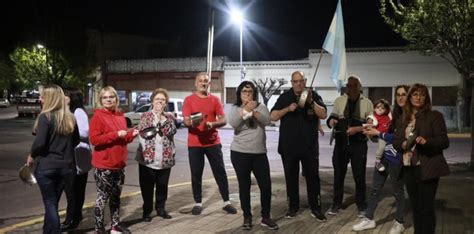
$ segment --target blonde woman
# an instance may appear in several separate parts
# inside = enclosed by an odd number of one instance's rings
[[[157,215],[165,219],[170,219],[172,218],[165,209],[165,204],[167,199],[169,178],[171,169],[175,164],[175,146],[173,138],[176,133],[176,128],[173,114],[164,111],[169,99],[168,93],[165,89],[159,88],[153,91],[150,99],[152,103],[152,110],[142,114],[138,129],[140,132],[140,146],[137,151],[137,160],[139,163],[139,180],[143,202],[143,222],[150,222],[151,218],[150,214],[153,209],[153,194],[155,194],[155,208]],[[158,130],[155,134],[149,134],[149,129]]]
[[[112,86],[107,86],[101,89],[99,98],[101,107],[95,111],[90,123],[90,142],[95,148],[92,159],[92,164],[95,168],[94,174],[97,190],[97,195],[95,211],[95,229],[96,233],[105,233],[104,218],[105,206],[108,201],[109,203],[112,222],[111,227],[111,233],[130,233],[127,228],[119,224],[120,218],[119,214],[120,206],[120,196],[125,177],[124,172],[128,156],[127,144],[131,142],[139,134],[137,129],[127,130],[126,121],[122,112],[118,111],[118,96],[116,91]]]
[[[31,152],[27,159],[27,164],[30,165],[35,159],[37,166],[34,174],[38,182],[42,196],[45,210],[43,229],[43,233],[60,233],[60,221],[58,213],[58,204],[61,193],[61,187],[64,182],[64,178],[71,176],[73,172],[74,148],[79,142],[79,134],[75,119],[66,104],[63,90],[57,85],[46,85],[41,94],[43,105],[41,113],[38,116],[33,128],[33,132],[36,136],[31,148]]]

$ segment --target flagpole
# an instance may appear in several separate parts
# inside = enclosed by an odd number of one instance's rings
[[[317,72],[319,68],[320,63],[324,52],[324,50],[325,49],[321,48],[320,56],[318,62],[314,73],[313,76],[311,83],[309,87],[312,88],[313,83],[315,79]]]

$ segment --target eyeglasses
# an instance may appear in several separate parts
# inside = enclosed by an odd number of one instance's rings
[[[420,98],[421,99],[425,99],[426,97],[426,95],[418,92],[414,92],[412,95],[412,97]]]
[[[116,98],[114,94],[113,96],[104,96],[100,97],[104,100],[109,99],[115,99]]]
[[[291,80],[291,82],[296,84],[297,83],[304,83],[307,81],[304,79],[300,79],[302,80]]]

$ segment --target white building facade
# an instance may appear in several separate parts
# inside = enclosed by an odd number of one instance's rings
[[[422,56],[416,51],[404,51],[400,48],[372,48],[368,49],[347,49],[347,74],[355,74],[361,78],[364,95],[375,101],[382,97],[393,104],[393,95],[395,86],[402,84],[422,83],[428,86],[432,99],[433,108],[441,111],[444,115],[448,128],[456,129],[462,111],[459,106],[459,90],[462,86],[462,78],[454,68],[444,58],[433,56]],[[302,60],[288,61],[266,61],[244,62],[246,73],[246,79],[255,80],[269,78],[283,78],[290,82],[291,73],[298,70],[304,72],[309,86],[320,56],[320,50],[310,50],[308,58]],[[324,53],[313,85],[328,106],[328,111],[332,110],[332,102],[340,95],[330,77],[332,55]],[[226,62],[224,66],[224,83],[226,100],[222,100],[227,106],[232,104],[229,100],[234,100],[236,87],[240,84],[240,64],[236,62]],[[275,95],[268,101],[268,109],[272,108],[279,95]],[[291,83],[287,82],[282,88],[283,90],[291,88]]]

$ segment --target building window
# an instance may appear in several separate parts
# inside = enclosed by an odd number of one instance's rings
[[[226,88],[226,103],[228,104],[232,104],[236,102],[236,88]]]
[[[456,106],[457,94],[457,87],[432,87],[432,97],[431,95],[432,101],[432,105],[435,106]]]
[[[386,100],[391,104],[392,104],[393,95],[392,94],[392,87],[370,87],[369,90],[369,99],[374,103],[382,98]]]

